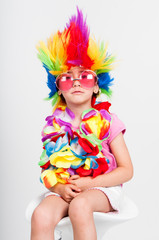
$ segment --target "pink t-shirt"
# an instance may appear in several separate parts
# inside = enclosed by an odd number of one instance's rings
[[[117,167],[116,161],[114,156],[111,152],[110,148],[110,144],[114,138],[118,136],[118,134],[122,132],[124,134],[126,130],[125,126],[122,121],[118,118],[116,114],[111,113],[112,120],[110,128],[110,135],[102,144],[102,152],[106,157],[109,161],[110,162],[108,171],[106,173],[110,172]]]

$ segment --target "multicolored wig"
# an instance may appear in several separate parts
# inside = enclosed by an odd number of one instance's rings
[[[113,68],[112,64],[114,61],[114,56],[108,55],[107,50],[107,46],[102,42],[96,42],[96,40],[90,37],[90,32],[88,27],[86,23],[86,19],[84,19],[82,11],[77,8],[77,16],[73,15],[70,19],[68,23],[62,32],[59,31],[53,35],[51,35],[47,42],[47,47],[44,42],[40,41],[38,48],[38,57],[41,61],[48,75],[48,79],[47,84],[50,90],[48,100],[52,99],[52,105],[59,103],[60,99],[57,93],[57,89],[55,84],[56,78],[58,75],[69,70],[72,66],[82,66],[95,72],[96,72],[98,79],[98,84],[101,92],[109,96],[111,95],[112,91],[109,89],[112,84],[113,78],[110,77],[109,73]]]

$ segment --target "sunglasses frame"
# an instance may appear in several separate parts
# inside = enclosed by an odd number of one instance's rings
[[[94,73],[91,75],[94,75],[95,79],[95,84],[99,83],[98,82],[98,78],[95,72],[91,70],[87,69],[85,70],[81,73],[80,72],[80,76],[79,77],[85,72],[89,72]],[[57,88],[62,91],[64,90],[59,89],[57,85],[58,78],[59,80],[61,76],[65,74],[72,75],[69,73],[65,72],[57,76],[55,83]],[[74,78],[73,81],[78,80],[80,81],[82,79],[80,78]],[[70,89],[66,90],[67,91]]]

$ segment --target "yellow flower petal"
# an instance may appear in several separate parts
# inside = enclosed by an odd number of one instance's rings
[[[57,183],[56,174],[55,176],[55,171],[53,170],[46,170],[42,172],[41,177],[43,184],[48,188],[52,187],[53,186]]]
[[[89,170],[90,168],[90,161],[91,163],[90,158],[87,158],[85,162],[84,169]]]

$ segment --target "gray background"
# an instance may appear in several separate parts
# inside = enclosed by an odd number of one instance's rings
[[[58,29],[62,30],[69,17],[76,12],[76,4],[87,14],[87,21],[91,29],[91,33],[95,35],[97,39],[108,41],[109,45],[109,51],[116,54],[119,61],[113,74],[115,78],[115,84],[113,88],[114,94],[112,98],[112,104],[111,111],[116,113],[124,122],[127,128],[125,137],[133,162],[135,171],[133,180],[124,185],[125,192],[138,206],[140,213],[137,218],[113,229],[108,233],[108,239],[114,240],[119,239],[125,240],[130,239],[155,240],[159,239],[157,228],[159,224],[159,218],[158,173],[159,169],[158,150],[159,145],[158,126],[159,119],[158,112],[158,93],[159,69],[158,65],[159,47],[159,37],[158,33],[159,13],[158,1],[135,0],[131,1],[125,0],[97,0],[82,0],[78,1],[72,0],[36,0],[32,1],[8,0],[0,2],[1,33],[0,46],[1,69],[0,73],[1,85],[0,89],[1,107],[0,142],[1,168],[0,180],[1,184],[1,198],[0,202],[1,212],[1,224],[0,239],[28,240],[30,233],[30,226],[25,219],[25,210],[30,200],[46,189],[39,182],[40,169],[37,164],[42,150],[41,138],[41,131],[46,116],[51,114],[51,104],[43,100],[49,92],[46,85],[46,74],[39,60],[37,60],[35,47],[39,40],[45,40],[50,34]]]

